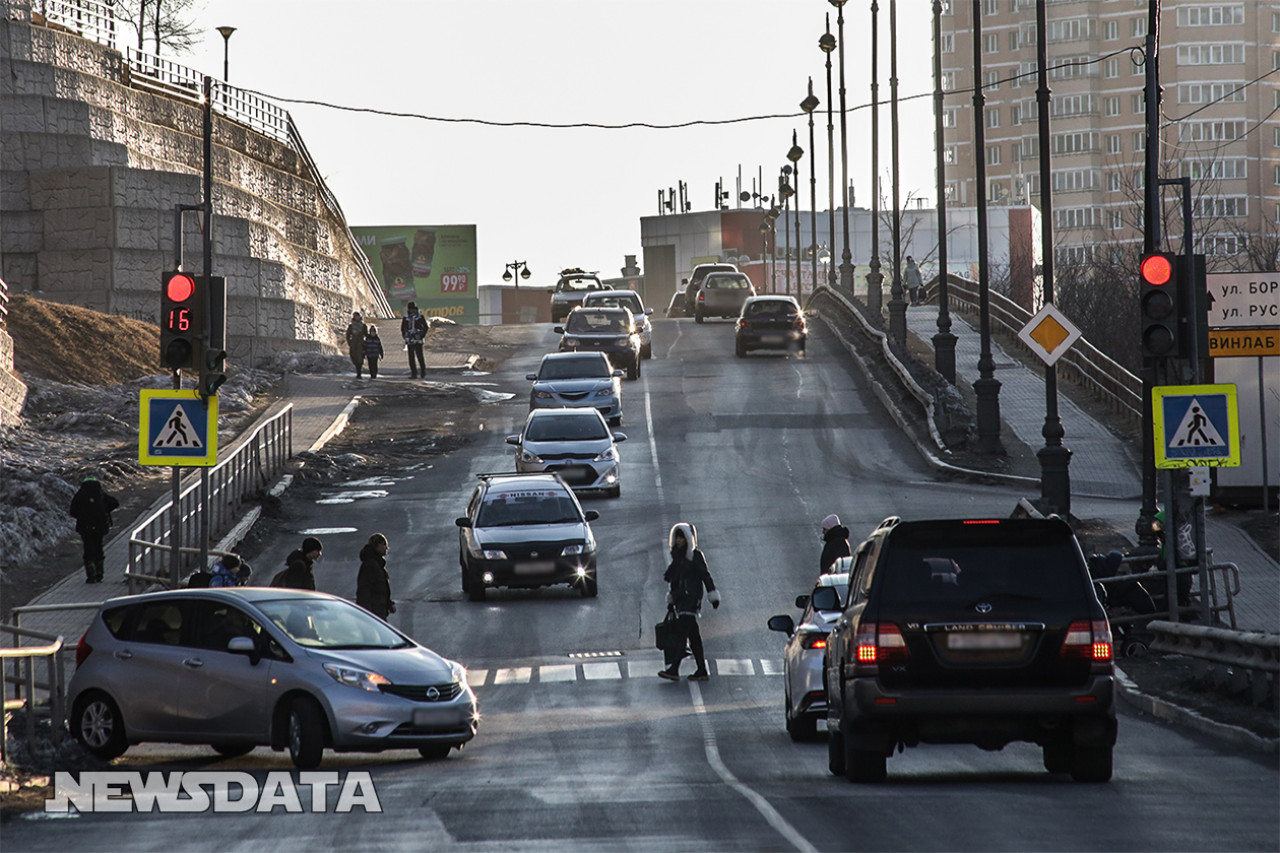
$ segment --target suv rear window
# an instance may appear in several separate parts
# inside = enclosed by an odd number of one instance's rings
[[[882,604],[939,603],[970,607],[989,597],[1033,601],[1076,601],[1088,593],[1087,581],[1072,537],[1059,534],[1060,526],[998,524],[965,526],[950,523],[944,527],[902,525],[892,534],[878,571]]]
[[[708,289],[746,289],[750,287],[749,279],[744,275],[734,275],[712,274],[707,277],[704,283],[704,287]]]

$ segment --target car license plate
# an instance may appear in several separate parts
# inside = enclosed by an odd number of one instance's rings
[[[555,570],[555,561],[534,561],[536,562],[519,563],[514,566],[514,573],[521,575],[527,575],[546,574]]]
[[[979,632],[949,633],[947,639],[947,648],[952,649],[962,650],[975,649],[999,649],[1003,650],[1020,648],[1022,641],[1020,633],[1004,631],[986,631]]]
[[[448,726],[456,721],[456,713],[452,708],[442,707],[414,708],[412,719],[413,725],[418,728],[426,728]]]
[[[761,343],[766,344],[779,344],[783,343],[784,339],[783,335],[773,334],[761,336]]]

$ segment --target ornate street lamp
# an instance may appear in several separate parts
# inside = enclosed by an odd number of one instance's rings
[[[808,95],[800,104],[802,110],[808,115],[810,150],[811,154],[810,167],[811,202],[811,245],[816,247],[817,243],[816,218],[816,158],[811,155],[815,151],[813,111],[819,105],[819,101],[813,94],[812,77],[808,82]],[[815,289],[819,285],[817,254],[814,250],[812,254],[812,265],[813,285]]]
[[[956,337],[951,331],[951,320],[949,312],[946,213],[944,130],[943,126],[944,104],[941,63],[941,30],[942,0],[934,0],[933,5],[935,91],[934,96],[938,231],[939,236],[938,253],[939,262],[938,281],[939,311],[937,321],[938,333],[933,336],[936,370],[954,386],[956,380],[955,357]]]
[[[221,34],[224,39],[224,83],[229,81],[228,69],[229,53],[229,39],[236,30],[236,28],[231,26],[220,26],[215,29]]]
[[[517,261],[505,264],[506,269],[503,276],[503,281],[509,284],[514,280],[513,271],[519,271],[519,278],[527,280],[531,277],[531,273],[526,262],[522,261]],[[515,279],[515,290],[519,290],[519,281]]]
[[[849,295],[853,295],[853,269],[849,233],[848,189],[847,115],[845,77],[843,18],[843,7],[848,0],[827,0],[830,4],[838,9],[837,26],[838,32],[840,113],[841,133],[842,196],[841,203],[843,214],[843,238],[844,242],[840,270],[840,283]]]
[[[785,272],[784,279],[785,292],[789,295],[791,286],[790,279],[791,262],[790,255],[790,237],[789,200],[795,193],[789,182],[789,178],[793,170],[790,165],[783,165],[779,181],[779,195],[783,202],[784,240],[784,268]]]
[[[800,247],[802,243],[800,219],[800,201],[798,197],[795,209],[795,221],[797,254],[796,263],[796,297],[801,296],[802,265]],[[800,184],[799,161],[803,156],[804,152],[797,142],[797,132],[793,129],[793,144],[787,154],[787,159],[792,163],[796,179],[796,189],[798,190]]]
[[[893,276],[889,309],[889,322],[890,336],[905,346],[907,328],[906,311],[902,282],[901,221],[899,178],[899,139],[896,10],[896,0],[890,0],[891,90],[891,170],[893,201]]]
[[[829,206],[828,239],[833,246],[835,237],[834,170],[834,140],[833,117],[832,76],[832,64],[830,55],[837,47],[835,38],[830,31],[829,12],[826,16],[826,31],[819,41],[819,46],[825,55],[825,61],[827,92],[828,143],[829,163]],[[834,288],[836,283],[835,265],[833,263],[827,270],[828,277],[825,279],[830,287]]]
[[[867,300],[868,312],[877,324],[881,323],[883,296],[882,289],[883,277],[879,255],[880,185],[878,170],[879,110],[878,87],[878,2],[872,0],[870,8],[871,14],[871,90],[872,104],[871,127],[872,202],[871,233],[871,254],[867,279],[868,289]]]
[[[777,293],[776,282],[776,221],[781,214],[780,210],[772,199],[770,199],[770,208],[766,214],[766,218],[770,229],[770,253],[772,257],[772,272],[769,281],[769,293]]]

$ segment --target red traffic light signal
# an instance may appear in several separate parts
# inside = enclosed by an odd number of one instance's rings
[[[160,351],[161,365],[173,369],[194,368],[199,366],[202,337],[204,333],[204,295],[199,279],[182,272],[165,272],[162,279],[160,323],[161,329]]]
[[[1175,256],[1171,253],[1154,253],[1144,257],[1140,264],[1140,286],[1141,344],[1143,356],[1151,358],[1175,357],[1179,354],[1179,327],[1177,305],[1178,300]]]
[[[1162,286],[1168,283],[1173,277],[1173,267],[1171,255],[1162,254],[1150,255],[1144,258],[1140,265],[1140,273],[1144,284],[1156,286]]]

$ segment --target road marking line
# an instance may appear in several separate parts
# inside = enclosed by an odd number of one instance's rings
[[[659,466],[654,425],[651,408],[651,398],[646,384],[646,389],[644,393],[645,409],[645,414],[647,425],[648,441],[651,458],[651,463],[654,470],[654,479],[658,494],[660,504],[664,502],[662,484]]]
[[[715,659],[717,674],[723,676],[755,675],[755,671],[752,659]]]
[[[783,664],[781,660],[771,659],[763,659],[760,661],[763,675],[780,675],[784,674]]]
[[[528,667],[516,667],[516,668],[497,669],[494,674],[494,685],[509,683],[527,683],[531,680],[532,668]]]
[[[622,679],[621,669],[616,662],[600,662],[598,663],[582,663],[583,675],[584,680]]]
[[[577,668],[575,664],[566,664],[562,665],[549,665],[540,667],[538,671],[539,675],[538,682],[565,682],[577,680]]]
[[[772,827],[798,850],[804,853],[816,853],[816,848],[793,826],[775,810],[765,798],[740,782],[725,766],[720,756],[713,729],[697,682],[688,682],[695,710],[703,730],[704,746],[708,762],[723,782],[748,800]]]
[[[467,682],[472,688],[479,687],[484,685],[488,675],[488,670],[476,669],[467,669]]]

